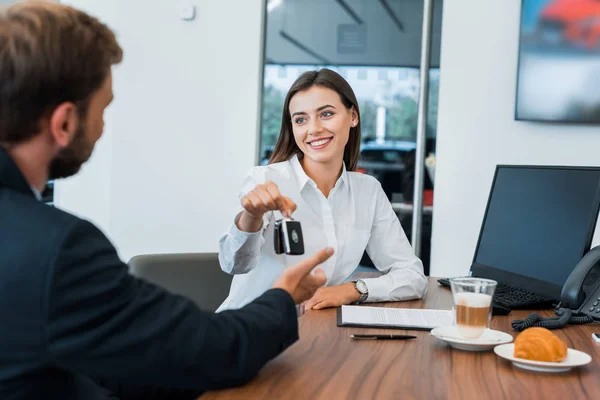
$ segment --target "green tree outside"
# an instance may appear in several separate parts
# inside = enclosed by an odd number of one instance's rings
[[[274,146],[280,133],[282,112],[286,93],[273,86],[269,85],[264,88],[263,95],[262,122],[261,143],[263,147]]]

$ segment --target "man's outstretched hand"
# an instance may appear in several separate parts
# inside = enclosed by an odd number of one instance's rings
[[[279,288],[288,292],[292,297],[295,303],[299,304],[313,297],[318,288],[324,285],[326,281],[326,276],[323,270],[319,268],[315,270],[313,269],[330,258],[334,251],[331,247],[321,250],[311,257],[303,261],[296,265],[286,269],[277,279],[272,288]]]

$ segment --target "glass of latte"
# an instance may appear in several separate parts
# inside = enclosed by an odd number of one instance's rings
[[[485,329],[489,327],[491,319],[491,305],[493,296],[497,285],[496,281],[487,279],[471,277],[450,278],[450,281],[455,314],[455,323],[461,336],[467,339],[477,339],[482,335]]]

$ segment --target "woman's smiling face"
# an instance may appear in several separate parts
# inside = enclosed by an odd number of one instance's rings
[[[313,86],[308,89],[295,94],[290,101],[289,106],[292,128],[296,144],[304,154],[306,161],[329,164],[343,161],[344,150],[349,138],[350,129],[358,124],[358,116],[354,108],[346,109],[338,93],[331,89],[320,86]]]

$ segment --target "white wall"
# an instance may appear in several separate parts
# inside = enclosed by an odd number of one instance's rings
[[[441,69],[439,105],[435,204],[433,224],[431,276],[455,276],[467,273],[471,263],[496,163],[600,166],[600,127],[541,124],[514,121],[514,115],[520,5],[521,1],[488,1],[454,0],[444,2],[442,32]]]
[[[244,173],[255,164],[260,85],[263,0],[198,0],[189,2],[196,5],[197,18],[187,23],[178,19],[178,2],[167,0],[70,0],[64,1],[96,15],[114,29],[125,52],[124,62],[114,70],[115,100],[107,112],[105,135],[98,144],[95,155],[79,176],[57,184],[56,205],[87,217],[99,225],[112,239],[124,260],[141,253],[217,251],[219,237],[231,222],[238,204],[236,195]]]

